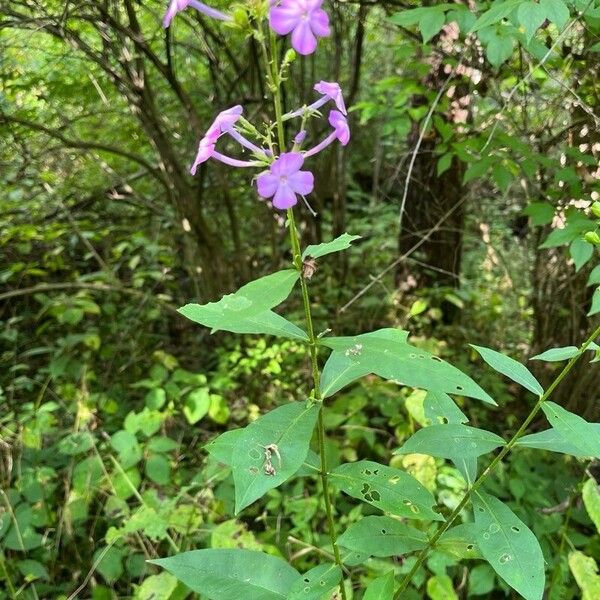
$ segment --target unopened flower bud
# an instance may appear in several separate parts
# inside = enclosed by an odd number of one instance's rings
[[[591,211],[592,213],[595,217],[600,219],[600,203],[599,201],[595,201],[592,205],[591,207]]]
[[[285,65],[290,64],[296,60],[297,54],[295,50],[293,49],[288,49],[285,54],[284,56],[283,63]]]
[[[299,146],[303,143],[305,139],[307,134],[306,130],[302,130],[295,136],[294,140],[294,144],[295,144]]]
[[[600,246],[600,236],[597,232],[593,231],[595,232],[590,231],[585,234],[584,239],[589,243],[593,244],[597,246]]]

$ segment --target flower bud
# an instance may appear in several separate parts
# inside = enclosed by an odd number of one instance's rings
[[[303,143],[305,139],[307,134],[306,130],[302,130],[295,136],[294,140],[294,144],[295,144],[299,146]]]
[[[589,243],[593,244],[597,246],[600,246],[600,236],[597,232],[593,231],[595,232],[590,231],[585,234],[584,239]]]
[[[600,219],[600,203],[599,201],[595,201],[592,205],[591,207],[591,211],[592,213],[595,217]]]
[[[283,63],[285,65],[289,64],[295,61],[297,54],[294,49],[288,49],[285,54],[284,56]]]

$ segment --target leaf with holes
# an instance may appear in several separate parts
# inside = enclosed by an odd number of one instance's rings
[[[235,510],[236,514],[270,490],[285,482],[299,470],[307,456],[313,431],[320,408],[318,404],[309,405],[299,402],[293,402],[279,407],[259,418],[245,427],[234,445],[231,464],[235,487]]]
[[[545,392],[537,380],[525,366],[510,357],[491,349],[481,346],[471,345],[481,356],[487,364],[500,373],[524,387],[536,395],[540,396]]]
[[[328,564],[320,565],[303,574],[299,580],[293,585],[288,596],[288,600],[320,600],[329,592],[338,586],[342,576],[341,570],[336,564]]]
[[[381,510],[395,515],[413,519],[445,520],[440,514],[433,510],[436,502],[433,496],[420,482],[404,471],[370,461],[363,460],[353,463],[342,464],[332,471],[330,481],[338,488],[350,496],[366,502]]]
[[[394,454],[403,454],[418,453],[443,458],[450,458],[455,456],[476,457],[487,453],[505,444],[504,440],[494,433],[460,424],[449,424],[445,425],[433,425],[419,430],[405,442],[403,446],[394,452]]]
[[[566,439],[563,436],[557,429],[549,429],[537,433],[524,436],[519,439],[516,444],[518,446],[543,450],[566,454],[577,457],[584,458],[589,456],[588,452],[582,450]],[[596,436],[600,436],[600,424],[595,423],[591,424]]]
[[[423,402],[424,416],[434,424],[443,424],[464,423],[468,422],[468,418],[464,414],[456,405],[453,399],[447,393],[430,390],[425,397]]]
[[[306,333],[295,325],[271,310],[288,297],[299,276],[298,271],[289,269],[277,272],[251,282],[247,284],[234,293],[224,296],[220,301],[202,305],[196,304],[188,304],[178,310],[186,318],[215,330],[222,330],[244,334],[266,334],[304,340],[308,339]]]
[[[326,255],[348,249],[354,241],[361,239],[361,236],[345,233],[330,242],[323,243],[316,245],[311,245],[307,246],[302,255],[303,260],[309,257],[315,258],[319,258]]]
[[[165,569],[193,591],[201,593],[203,598],[214,600],[238,600],[242,598],[252,598],[252,600],[287,600],[290,588],[296,583],[301,576],[296,570],[283,560],[265,553],[242,549],[206,549],[186,552],[167,558],[148,561]]]
[[[392,570],[386,574],[374,580],[367,588],[363,597],[363,600],[393,600],[394,584],[394,571]]]
[[[527,600],[542,600],[545,582],[544,559],[539,543],[535,536],[510,508],[496,498],[482,492],[476,492],[473,501],[477,544],[484,557],[500,577]]]
[[[325,397],[330,396],[352,382],[368,374],[374,374],[410,387],[469,396],[495,405],[491,397],[469,377],[445,361],[425,351],[411,345],[407,342],[408,332],[389,328],[353,337],[340,337],[324,338],[319,342],[333,350],[324,368],[322,376],[322,389]]]
[[[600,458],[600,436],[597,435],[597,429],[594,424],[588,422],[551,401],[547,401],[542,404],[542,408],[548,420],[554,429],[556,429],[564,439],[577,448],[586,456]]]
[[[435,545],[436,550],[443,552],[459,560],[468,559],[481,559],[483,557],[476,543],[477,533],[474,522],[460,524],[445,531]]]
[[[427,544],[427,537],[425,533],[407,525],[394,518],[383,516],[368,516],[351,525],[338,539],[339,544],[349,549],[377,557],[385,557],[401,555],[424,548]]]

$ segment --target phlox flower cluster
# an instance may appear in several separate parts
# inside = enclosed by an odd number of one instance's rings
[[[304,197],[314,190],[314,177],[311,171],[302,169],[306,158],[314,156],[336,141],[345,146],[350,141],[350,132],[346,116],[347,112],[341,88],[338,83],[322,81],[313,86],[320,97],[311,104],[283,115],[283,121],[301,118],[303,126],[308,118],[322,115],[318,111],[330,101],[337,107],[329,111],[328,120],[331,129],[324,139],[308,149],[302,149],[308,135],[304,128],[295,135],[293,149],[278,148],[279,155],[275,155],[270,132],[263,136],[243,118],[243,107],[238,105],[219,113],[200,141],[196,157],[191,168],[191,174],[195,174],[199,165],[211,159],[219,161],[232,167],[247,168],[263,168],[262,172],[255,179],[259,196],[265,199],[272,199],[273,207],[283,210],[290,208],[298,202],[298,196]],[[324,0],[269,0],[269,25],[274,32],[283,36],[290,35],[292,47],[301,55],[309,55],[317,49],[318,38],[330,36],[329,17],[322,7]],[[180,12],[190,7],[207,16],[224,21],[232,20],[230,16],[197,0],[171,0],[163,21],[164,27],[169,27],[174,17]],[[217,143],[222,137],[230,138],[251,154],[251,159],[236,158],[222,153],[216,149]],[[253,135],[254,141],[248,139],[247,135]]]

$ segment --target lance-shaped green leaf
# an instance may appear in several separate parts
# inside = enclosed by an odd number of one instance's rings
[[[465,559],[479,559],[483,558],[476,541],[477,537],[477,533],[475,523],[470,522],[458,525],[449,529],[440,537],[435,546],[435,549],[443,552],[460,560]]]
[[[440,424],[467,423],[468,419],[455,403],[453,399],[446,393],[433,390],[429,390],[423,402],[424,414],[426,418],[430,420],[433,424]]]
[[[209,327],[214,331],[221,330],[244,334],[267,334],[304,340],[308,339],[306,333],[295,325],[271,310],[288,297],[299,276],[297,270],[283,270],[246,284],[236,292],[225,296],[220,301],[202,305],[196,304],[188,304],[178,310],[181,314],[193,321]]]
[[[403,446],[394,452],[394,454],[410,454],[414,453],[425,454],[436,457],[449,458],[460,455],[464,457],[476,457],[487,453],[505,444],[503,438],[491,432],[459,424],[449,424],[445,425],[433,425],[419,430],[405,442]]]
[[[203,598],[214,600],[239,600],[243,598],[255,600],[287,600],[290,589],[300,577],[299,573],[285,561],[265,553],[241,549],[207,549],[186,552],[167,558],[149,561],[166,569],[193,591],[201,593]]]
[[[232,469],[235,487],[235,510],[236,514],[269,491],[286,481],[299,470],[307,456],[312,435],[320,407],[316,404],[309,405],[299,402],[292,402],[279,407],[261,417],[244,428],[233,449]]]
[[[368,516],[351,525],[338,539],[339,544],[352,550],[372,556],[383,557],[396,556],[424,548],[427,544],[428,539],[425,533],[398,520],[387,516]]]
[[[389,328],[353,337],[344,337],[322,338],[321,343],[333,350],[324,368],[322,376],[322,389],[325,397],[330,396],[350,383],[368,374],[374,374],[406,386],[467,396],[495,404],[491,397],[469,377],[442,359],[407,343],[408,332]]]
[[[516,516],[510,508],[496,498],[482,492],[477,492],[473,499],[477,544],[484,557],[500,577],[527,600],[542,600],[545,579],[544,558],[538,540],[525,524]]]
[[[542,387],[533,375],[524,365],[505,355],[494,350],[481,346],[471,345],[481,356],[487,364],[500,373],[524,387],[536,395],[541,396],[544,392]]]
[[[553,402],[547,401],[542,404],[542,408],[548,420],[554,429],[556,429],[564,439],[577,448],[586,456],[600,458],[600,436],[598,436],[595,424],[589,423],[582,418],[570,412]]]
[[[521,437],[515,445],[524,447],[544,450],[571,455],[572,456],[583,458],[590,456],[588,451],[581,450],[562,435],[558,429],[551,428],[547,430]],[[600,424],[594,423],[591,426],[597,437],[600,437]]]
[[[444,520],[440,514],[434,511],[435,499],[431,493],[416,479],[404,471],[370,461],[363,460],[353,463],[342,464],[331,472],[330,482],[350,496],[366,502],[382,510],[398,516],[414,519]]]
[[[363,597],[363,600],[393,600],[394,584],[394,571],[392,570],[384,575],[374,580],[367,588]]]
[[[477,457],[469,456],[456,455],[448,457],[454,464],[455,466],[462,475],[467,483],[471,484],[476,480],[478,471]]]
[[[531,358],[530,360],[539,360],[547,362],[558,362],[568,360],[572,358],[578,354],[579,350],[576,346],[568,346],[567,347],[553,348]]]
[[[361,236],[345,233],[330,242],[323,243],[316,245],[311,245],[307,246],[302,255],[303,260],[309,257],[315,258],[319,258],[326,255],[348,249],[353,242],[361,238]]]
[[[588,479],[584,485],[582,491],[582,496],[586,510],[588,514],[594,523],[599,534],[600,532],[600,492],[598,485],[594,479]]]
[[[288,600],[320,600],[329,592],[339,585],[342,575],[342,570],[336,565],[332,563],[320,565],[303,574],[292,587],[289,593]]]

